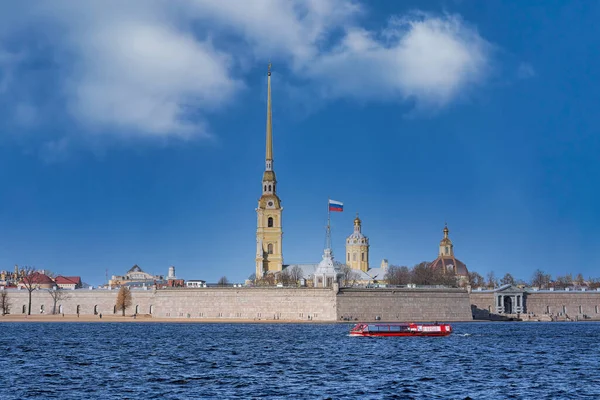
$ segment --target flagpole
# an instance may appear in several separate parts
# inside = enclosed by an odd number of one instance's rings
[[[327,249],[330,249],[331,247],[331,238],[330,219],[330,199],[328,198],[327,208],[328,210],[328,214],[327,233],[326,239],[327,241]]]

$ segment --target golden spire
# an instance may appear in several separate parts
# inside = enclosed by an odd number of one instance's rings
[[[272,151],[272,121],[271,98],[271,62],[269,62],[268,67],[268,88],[267,111],[266,139],[266,152],[267,170],[271,170],[272,166],[269,162],[273,160]]]
[[[445,227],[443,231],[444,233],[444,239],[448,239],[448,236],[449,230],[447,226],[447,223],[445,223]]]

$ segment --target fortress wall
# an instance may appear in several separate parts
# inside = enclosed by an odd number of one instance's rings
[[[472,317],[469,296],[465,290],[457,289],[368,289],[342,288],[337,297],[337,308],[338,320],[346,318],[362,321],[375,321],[377,316],[382,321],[471,321]]]
[[[573,291],[537,292],[533,291],[526,294],[525,299],[526,312],[531,312],[537,315],[541,315],[549,313],[556,315],[562,313],[564,307],[567,315],[573,317],[585,314],[593,318],[600,318],[600,292],[596,291]]]
[[[62,310],[64,314],[76,314],[78,305],[80,315],[94,315],[94,307],[97,306],[97,312],[107,315],[113,314],[117,296],[118,290],[95,290],[80,289],[76,290],[67,290],[61,291],[68,297],[57,302],[56,312],[59,313],[60,305],[64,306]],[[139,306],[139,314],[149,314],[150,305],[153,304],[154,298],[152,290],[132,290],[132,307],[127,309],[126,314],[130,315],[134,313],[136,306]],[[44,314],[51,314],[53,309],[53,300],[50,294],[44,289],[40,289],[32,292],[32,299],[31,314],[39,316],[42,304],[44,309]],[[13,289],[7,289],[8,297],[11,304],[11,314],[23,314],[23,305],[27,311],[28,299],[28,291],[24,289],[19,290]]]
[[[300,288],[296,289],[282,288],[199,288],[191,289],[132,290],[132,306],[126,310],[126,315],[132,315],[138,306],[138,314],[151,314],[151,308],[154,317],[176,318],[186,317],[198,319],[230,318],[254,320],[261,319],[336,321],[336,302],[334,290],[327,289]],[[118,290],[94,290],[80,289],[63,291],[69,298],[57,303],[57,314],[62,304],[64,314],[76,314],[78,304],[80,315],[93,315],[95,305],[98,312],[107,315],[112,315],[116,301]],[[52,314],[53,299],[46,290],[37,290],[32,293],[32,314],[40,314],[41,305],[44,305],[44,314]],[[8,289],[11,306],[11,314],[22,314],[24,305],[27,310],[28,298],[27,290]]]
[[[490,314],[494,314],[496,311],[494,304],[494,292],[471,292],[469,296],[473,315],[477,319],[486,319],[490,318]]]
[[[334,290],[328,289],[306,288],[200,288],[198,289],[183,289],[161,290],[157,292],[156,317],[186,317],[198,319],[207,318],[232,318],[254,320],[271,320],[275,319],[288,320],[336,321],[336,302]]]

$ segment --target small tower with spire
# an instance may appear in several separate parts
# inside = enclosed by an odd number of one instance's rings
[[[369,240],[362,232],[362,223],[357,213],[354,222],[354,232],[346,239],[346,264],[353,269],[365,272],[369,270]]]
[[[258,202],[258,207],[256,208],[257,216],[256,255],[256,277],[261,278],[266,274],[281,271],[283,267],[282,244],[282,214],[283,208],[276,191],[277,182],[273,165],[272,109],[271,90],[271,63],[269,63],[267,77],[267,110],[266,133],[266,146],[265,169],[262,180],[261,188],[262,194]]]
[[[447,224],[445,224],[445,226],[443,230],[444,237],[443,238],[440,242],[439,251],[439,256],[452,257],[454,257],[453,246],[452,242],[449,238],[449,230],[447,226]]]

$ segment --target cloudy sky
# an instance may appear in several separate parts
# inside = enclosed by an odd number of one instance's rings
[[[458,258],[484,276],[488,271],[529,279],[537,267],[554,275],[581,272],[586,276],[597,276],[600,213],[596,184],[600,174],[598,124],[595,114],[600,102],[597,16],[600,6],[591,2],[558,2],[541,6],[520,2],[437,1],[371,2],[352,0],[250,0],[40,1],[0,2],[0,269],[10,269],[15,264],[36,266],[101,284],[107,275],[121,274],[135,264],[152,273],[165,274],[172,264],[182,278],[215,281],[223,275],[240,282],[254,271],[256,208],[263,168],[267,63],[273,62],[274,157],[284,209],[284,262],[318,262],[323,249],[327,197],[345,202],[345,213],[333,215],[334,254],[343,256],[344,237],[351,233],[354,213],[359,211],[371,243],[371,262],[377,267],[382,257],[399,266],[435,259],[444,224],[447,220]]]

